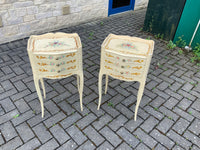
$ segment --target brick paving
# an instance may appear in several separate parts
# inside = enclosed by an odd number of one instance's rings
[[[0,149],[5,150],[10,150],[14,149],[21,150],[35,149],[46,150],[56,149],[61,150],[91,150],[95,149],[102,150],[113,150],[111,149],[124,150],[134,149],[141,150],[162,150],[173,149],[200,150],[200,67],[190,62],[190,54],[179,55],[177,50],[167,50],[165,41],[154,39],[152,36],[140,31],[145,17],[145,10],[139,10],[134,12],[129,12],[109,17],[102,20],[62,29],[58,31],[69,33],[77,32],[81,38],[83,46],[83,58],[84,78],[85,82],[83,99],[84,111],[80,112],[79,101],[79,97],[76,85],[76,77],[73,76],[65,79],[55,80],[44,79],[47,92],[47,97],[44,102],[45,110],[45,116],[42,120],[40,106],[33,82],[32,73],[29,60],[26,49],[28,39],[24,39],[0,45]],[[155,49],[147,79],[146,86],[139,110],[136,123],[133,118],[138,86],[138,82],[132,82],[128,83],[110,78],[107,95],[103,95],[101,109],[97,112],[98,91],[97,87],[99,66],[100,62],[100,45],[109,33],[135,36],[143,38],[151,37],[155,42]],[[155,69],[158,63],[159,67]]]

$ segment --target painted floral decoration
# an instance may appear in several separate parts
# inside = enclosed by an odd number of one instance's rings
[[[53,59],[53,56],[50,56],[47,58],[52,59]]]
[[[121,46],[122,48],[133,49],[136,47],[131,43],[122,43]]]
[[[46,44],[46,47],[54,47],[55,49],[55,47],[68,46],[68,45],[63,42],[57,41],[52,41],[54,42],[49,42],[47,46]]]

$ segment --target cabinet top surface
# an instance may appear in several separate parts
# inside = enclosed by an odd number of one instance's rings
[[[106,50],[113,51],[120,53],[134,55],[141,55],[145,56],[149,54],[152,54],[152,47],[154,43],[152,40],[146,40],[139,38],[127,36],[121,36],[110,34],[106,39],[102,45],[103,48],[104,46]]]
[[[37,36],[31,36],[30,41],[30,43],[28,47],[28,50],[33,52],[40,53],[60,53],[73,51],[77,51],[78,48],[81,47],[80,39],[78,35],[76,34],[70,34],[60,33],[52,34],[54,33],[50,33],[46,34]]]

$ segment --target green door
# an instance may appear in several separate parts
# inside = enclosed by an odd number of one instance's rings
[[[176,33],[174,38],[174,42],[175,42],[179,39],[177,38],[183,36],[182,39],[186,41],[186,42],[188,46],[192,37],[198,22],[200,18],[200,0],[187,0],[181,17]],[[199,27],[193,40],[192,44],[193,48],[198,42],[200,45],[200,27]]]

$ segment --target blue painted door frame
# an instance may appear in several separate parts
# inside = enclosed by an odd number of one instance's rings
[[[109,5],[108,16],[109,16],[113,14],[122,12],[130,10],[134,10],[135,0],[130,0],[130,5],[117,8],[112,8],[113,4],[113,0],[109,0]]]

